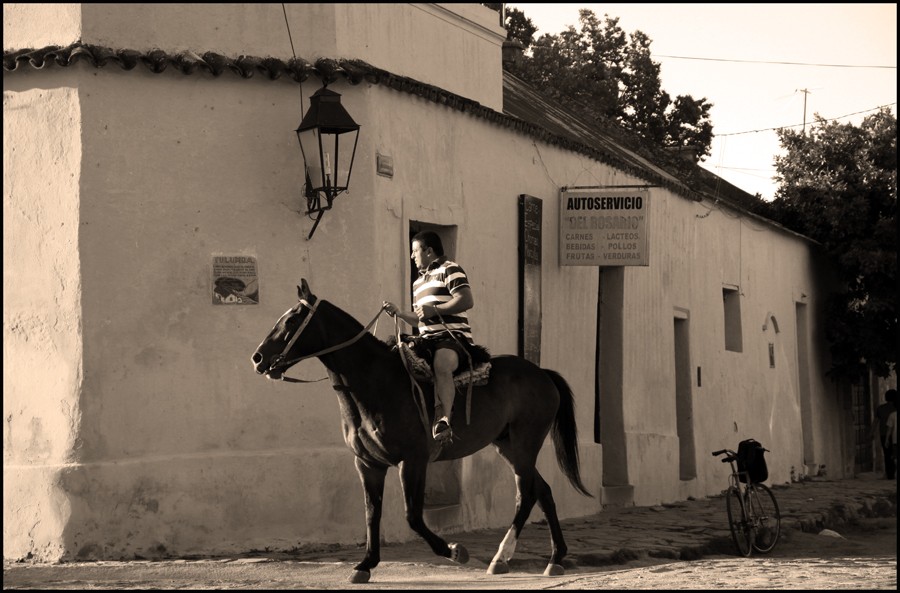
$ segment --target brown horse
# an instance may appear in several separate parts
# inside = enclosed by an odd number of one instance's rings
[[[487,570],[492,574],[506,573],[521,531],[536,502],[542,508],[552,536],[551,553],[545,575],[563,575],[562,561],[567,552],[550,487],[535,467],[537,456],[552,427],[557,461],[575,489],[590,497],[580,479],[572,390],[558,373],[540,367],[518,356],[493,356],[489,381],[486,385],[472,388],[470,424],[463,421],[467,414],[456,413],[453,441],[443,445],[433,440],[429,424],[433,421],[434,395],[430,385],[423,386],[425,409],[418,408],[413,383],[399,354],[343,310],[312,295],[305,279],[298,288],[299,301],[280,318],[251,358],[256,372],[274,380],[285,379],[284,372],[298,361],[316,356],[324,364],[339,398],[345,441],[356,457],[355,463],[364,487],[367,528],[366,555],[349,579],[354,583],[368,582],[372,569],[380,563],[380,520],[387,467],[398,465],[408,525],[429,544],[436,554],[460,563],[468,561],[468,552],[460,544],[448,544],[427,527],[423,519],[425,481],[428,462],[455,459],[473,454],[491,443],[514,470],[517,492],[516,512],[511,526]]]

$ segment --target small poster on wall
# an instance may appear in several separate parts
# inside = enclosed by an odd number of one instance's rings
[[[254,256],[240,255],[214,255],[212,265],[212,304],[217,305],[250,305],[259,303],[257,261]]]

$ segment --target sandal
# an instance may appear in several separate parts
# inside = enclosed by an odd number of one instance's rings
[[[451,435],[451,428],[449,422],[448,416],[443,416],[434,424],[433,429],[433,439],[443,439]]]

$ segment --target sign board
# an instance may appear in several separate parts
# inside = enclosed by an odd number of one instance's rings
[[[254,256],[238,255],[234,256],[214,255],[212,265],[212,304],[217,305],[247,305],[259,303],[257,261]]]
[[[519,195],[519,309],[518,313],[519,331],[519,355],[536,364],[540,365],[542,316],[541,307],[542,220],[542,200],[531,196]]]
[[[561,192],[559,246],[559,264],[563,266],[649,266],[649,191],[645,189],[613,189],[594,189],[566,190]]]

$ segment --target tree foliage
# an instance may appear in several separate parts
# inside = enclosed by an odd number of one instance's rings
[[[525,16],[523,12],[513,8],[508,8],[506,14],[505,25],[508,40],[517,40],[522,43],[526,51],[534,42],[534,34],[538,29],[531,20]]]
[[[897,278],[897,121],[888,108],[865,118],[860,126],[829,122],[817,116],[809,134],[787,130],[778,131],[779,139],[786,154],[775,161],[779,184],[772,206],[772,216],[781,223],[821,243],[832,263],[840,287],[828,301],[826,334],[831,347],[833,376],[853,381],[863,376],[867,366],[881,376],[886,376],[896,367],[898,343]]]
[[[524,45],[526,53],[522,63],[509,66],[511,72],[527,82],[550,98],[556,100],[597,123],[613,122],[660,146],[693,148],[698,158],[709,156],[713,135],[709,112],[712,104],[703,99],[696,100],[689,95],[680,95],[674,99],[661,87],[660,64],[653,61],[650,51],[651,39],[638,30],[628,36],[618,25],[619,19],[607,16],[602,22],[591,10],[583,9],[579,11],[580,30],[571,25],[557,35],[545,34],[535,41],[533,37],[537,29],[522,11],[510,7],[506,14],[507,38],[517,40]]]

